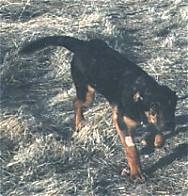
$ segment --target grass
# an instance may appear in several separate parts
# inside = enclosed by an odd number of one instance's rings
[[[119,175],[122,168],[127,167],[119,140],[112,125],[110,108],[107,102],[101,95],[97,95],[96,100],[92,108],[85,112],[87,124],[78,134],[74,132],[72,127],[73,112],[72,101],[75,95],[75,91],[70,74],[70,62],[72,54],[64,48],[49,48],[27,57],[18,56],[18,51],[25,41],[29,41],[41,36],[60,34],[69,35],[83,39],[99,38],[105,40],[110,46],[137,63],[160,83],[166,84],[177,92],[179,96],[187,94],[187,62],[186,58],[187,48],[187,29],[186,2],[182,0],[169,1],[161,0],[139,1],[129,0],[123,1],[101,0],[97,1],[81,0],[57,0],[0,0],[1,23],[0,38],[0,68],[1,86],[0,90],[1,100],[0,133],[1,159],[1,195],[42,195],[94,195],[98,196],[111,195],[187,195],[187,175],[187,100],[178,102],[176,114],[177,118],[177,127],[175,133],[167,133],[167,140],[164,148],[146,153],[140,143],[140,134],[136,138],[137,144],[140,151],[143,168],[147,176],[146,182],[139,184]]]

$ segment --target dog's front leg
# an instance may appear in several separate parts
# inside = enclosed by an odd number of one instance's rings
[[[137,150],[133,138],[133,129],[135,128],[136,124],[137,123],[128,118],[124,116],[121,115],[118,110],[117,107],[113,107],[113,114],[112,116],[114,125],[119,136],[124,149],[125,155],[126,153],[128,163],[130,170],[130,177],[133,179],[139,179],[139,180],[143,179],[142,175],[141,174],[141,170],[140,163]],[[123,175],[127,175],[128,173],[126,169],[124,169],[121,174]]]

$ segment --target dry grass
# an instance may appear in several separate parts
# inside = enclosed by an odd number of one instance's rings
[[[75,94],[75,90],[70,75],[70,67],[71,53],[64,48],[46,49],[27,57],[20,57],[17,53],[23,42],[42,36],[58,34],[69,35],[83,39],[98,38],[104,39],[114,48],[129,57],[152,75],[161,83],[167,84],[180,95],[187,94],[187,62],[186,58],[187,48],[187,13],[186,2],[182,0],[167,1],[163,0],[138,1],[132,0],[92,0],[63,0],[0,0],[1,23],[0,38],[0,68],[1,86],[0,90],[1,100],[0,132],[1,158],[1,195],[39,195],[43,196],[52,195],[95,195],[99,196],[108,195],[186,195],[188,182],[187,177],[187,104],[186,100],[178,103],[177,110],[177,131],[173,134],[168,134],[167,142],[164,148],[144,155],[144,150],[139,142],[140,135],[137,138],[138,146],[141,153],[141,161],[148,177],[146,182],[142,184],[133,183],[119,175],[121,168],[126,165],[120,143],[111,122],[110,108],[105,99],[98,95],[93,107],[86,112],[87,126],[78,134],[74,133],[72,127],[73,112],[72,103]]]

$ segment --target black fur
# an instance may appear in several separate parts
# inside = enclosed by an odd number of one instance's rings
[[[167,122],[174,121],[174,111],[176,104],[176,98],[175,92],[171,91],[168,87],[159,85],[156,81],[138,66],[108,46],[104,41],[100,40],[83,41],[78,39],[66,36],[52,36],[48,37],[40,38],[25,45],[20,51],[20,53],[30,53],[36,50],[39,50],[45,47],[52,46],[62,46],[75,53],[71,65],[73,80],[77,80],[76,77],[81,81],[82,85],[90,85],[107,99],[111,104],[116,105],[123,115],[127,115],[135,120],[140,121],[144,120],[144,111],[148,111],[153,103],[160,102],[160,108],[161,112],[165,113]],[[142,98],[136,102],[132,99],[135,92],[139,92]],[[165,122],[161,122],[161,124],[165,124]],[[171,104],[167,103],[171,102]]]
[[[77,97],[74,103],[75,109],[75,123],[78,129],[83,118],[82,108],[87,106],[92,102],[93,96],[93,92],[90,88],[94,89],[103,95],[113,107],[113,121],[122,144],[127,155],[130,172],[131,177],[141,178],[141,170],[140,163],[134,142],[132,138],[135,129],[137,125],[144,123],[153,128],[150,130],[156,130],[152,138],[155,147],[159,147],[164,143],[163,136],[160,132],[167,129],[174,129],[175,125],[175,111],[177,100],[176,94],[166,86],[160,85],[150,76],[143,70],[134,63],[124,57],[119,53],[108,46],[104,41],[96,39],[95,40],[85,41],[66,36],[52,36],[50,37],[40,38],[25,45],[20,51],[20,53],[29,53],[50,46],[62,46],[73,52],[74,54],[71,64],[71,74],[76,87]],[[125,173],[123,169],[122,176]]]

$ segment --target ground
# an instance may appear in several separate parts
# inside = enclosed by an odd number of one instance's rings
[[[93,38],[101,38],[112,47],[140,66],[156,79],[159,83],[168,85],[172,89],[176,91],[178,96],[187,95],[187,63],[186,59],[187,47],[187,12],[186,1],[180,0],[115,0],[0,0],[1,27],[0,34],[0,68],[1,86],[0,90],[1,102],[0,130],[1,162],[1,195],[45,196],[50,195],[110,196],[164,195],[186,195],[188,183],[187,176],[187,131],[188,127],[187,114],[188,110],[186,99],[179,101],[176,109],[177,127],[175,133],[166,133],[167,139],[165,146],[161,149],[146,152],[140,142],[141,132],[137,133],[136,141],[140,152],[143,169],[147,178],[144,183],[132,182],[128,178],[119,176],[121,169],[127,166],[118,137],[112,124],[110,106],[102,96],[98,94],[93,106],[85,112],[87,124],[78,134],[74,132],[72,123],[73,117],[73,110],[72,101],[75,95],[75,91],[70,74],[70,63],[72,55],[69,51],[63,48],[49,48],[25,57],[18,55],[19,48],[29,40],[48,35],[67,35],[86,40]]]

